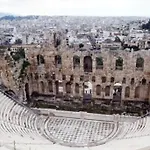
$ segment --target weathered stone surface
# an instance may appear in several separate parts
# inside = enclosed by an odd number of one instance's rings
[[[58,89],[64,90],[62,92],[63,96],[64,95],[76,96],[83,97],[84,87],[84,82],[87,80],[92,83],[92,88],[91,93],[93,98],[102,99],[113,99],[113,91],[115,83],[121,83],[122,85],[121,99],[124,100],[142,101],[150,99],[150,87],[149,83],[150,79],[150,69],[149,65],[150,59],[150,50],[142,50],[134,52],[130,52],[125,50],[108,50],[110,51],[104,49],[100,51],[89,51],[91,50],[83,51],[78,51],[62,47],[57,51],[53,46],[45,47],[28,46],[24,46],[25,48],[26,57],[31,64],[28,68],[27,75],[21,86],[22,91],[25,83],[28,83],[29,96],[35,91],[42,94],[58,94]],[[1,80],[8,88],[13,89],[16,93],[19,88],[18,79],[17,81],[16,75],[20,67],[19,63],[12,67],[8,64],[8,60],[6,60],[2,57],[0,61]],[[89,55],[92,59],[92,72],[84,72],[84,58]],[[136,60],[141,56],[144,60],[144,65],[143,70],[136,70]],[[96,69],[96,57],[102,57],[103,61],[103,69]],[[123,60],[123,70],[116,70],[116,61],[120,56]],[[75,68],[73,64],[73,58],[75,55],[80,57],[80,66]],[[44,64],[38,64],[37,59],[37,55],[42,55],[44,59]],[[58,54],[61,58],[61,64],[56,66],[55,57]],[[140,88],[140,92],[139,97],[135,98],[135,89],[138,85]],[[129,97],[125,97],[125,88],[129,86],[130,90]],[[101,90],[100,95],[97,95],[96,90],[97,85],[101,85]],[[110,86],[110,95],[106,97],[106,86]],[[75,93],[75,85],[77,82],[79,85],[79,93]],[[70,82],[70,86],[67,87],[71,88],[67,94],[66,84]],[[52,81],[52,90],[50,91],[49,85],[49,81]],[[102,77],[106,77],[106,82],[102,84]],[[146,83],[142,85],[142,79],[146,79]],[[124,77],[126,79],[126,83],[122,83]],[[134,82],[135,83],[131,84],[131,79],[134,78]],[[67,79],[62,80],[64,74]],[[112,77],[114,78],[114,82],[110,82]],[[95,77],[95,82],[91,80]],[[83,81],[80,80],[82,75]],[[16,72],[12,70],[17,70]],[[57,82],[58,88],[56,85]]]

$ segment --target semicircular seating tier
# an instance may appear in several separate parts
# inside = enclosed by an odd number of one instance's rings
[[[143,137],[143,142],[141,139],[143,146],[150,146],[145,141],[150,138],[150,117],[148,116],[137,120],[133,122],[123,123],[119,122],[118,118],[114,116],[114,121],[105,121],[77,118],[66,117],[52,116],[52,115],[46,118],[40,116],[33,111],[27,107],[19,103],[1,92],[0,93],[0,147],[4,146],[9,149],[13,149],[13,145],[17,145],[19,148],[19,150],[23,150],[27,148],[31,147],[37,150],[48,149],[57,149],[57,145],[60,148],[64,146],[75,148],[79,147],[81,148],[90,147],[94,150],[94,146],[105,149],[105,147],[118,150],[116,147],[117,143],[122,143],[120,144],[125,147],[128,145],[130,148],[136,141],[141,149],[143,147],[138,143],[138,139]],[[138,149],[138,147],[135,148]]]
[[[31,110],[27,108],[24,105],[24,107],[15,101],[7,97],[7,96],[0,92],[0,143],[13,143],[15,140],[15,143],[34,143],[49,142],[41,132],[39,128],[41,120],[40,117]]]

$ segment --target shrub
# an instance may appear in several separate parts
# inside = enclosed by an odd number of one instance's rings
[[[24,59],[20,73],[19,78],[23,78],[24,74],[25,76],[25,71],[28,66],[30,65],[29,61],[25,60]]]
[[[19,61],[20,59],[24,59],[25,57],[25,52],[23,48],[19,48],[16,52],[11,52],[11,55],[14,61]]]

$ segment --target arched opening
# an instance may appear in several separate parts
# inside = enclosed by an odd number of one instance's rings
[[[43,56],[41,55],[37,55],[37,61],[38,65],[43,64],[45,64],[45,61]]]
[[[74,81],[74,77],[73,73],[70,77],[70,82],[73,82]]]
[[[71,84],[72,83],[68,82],[66,84],[66,92],[67,94],[71,94],[71,88],[72,90],[71,85]]]
[[[92,60],[91,56],[85,56],[84,59],[84,72],[92,72]]]
[[[134,78],[132,78],[131,80],[131,84],[132,86],[135,82]]]
[[[126,87],[125,90],[125,98],[129,98],[130,96],[130,87]]]
[[[122,98],[122,84],[120,83],[116,83],[114,84],[113,93],[113,102],[117,102],[117,103],[121,104]]]
[[[92,87],[93,89],[92,84],[92,83],[88,81],[86,82],[84,82],[84,94],[90,94],[91,96],[92,92]]]
[[[91,82],[87,81],[83,83],[83,102],[84,104],[87,103],[91,102],[92,98],[93,86]]]
[[[92,76],[92,82],[96,82],[96,77],[94,76]]]
[[[102,86],[98,85],[96,87],[96,95],[101,95],[101,87]]]
[[[114,77],[111,77],[111,83],[114,83],[115,79]]]
[[[73,59],[73,68],[77,68],[78,67],[79,69],[80,65],[80,57],[78,56],[74,56]]]
[[[66,80],[66,75],[63,74],[62,76],[62,80]]]
[[[142,85],[146,85],[146,79],[144,77],[142,80]]]
[[[34,75],[34,79],[37,80],[39,79],[38,73],[35,73]]]
[[[78,90],[80,90],[79,85],[78,83],[75,83],[75,94],[79,94],[80,91]]]
[[[62,63],[62,60],[60,55],[56,55],[55,58],[55,67],[61,67]]]
[[[56,95],[59,94],[59,82],[57,80],[55,83],[55,87]]]
[[[96,60],[96,69],[103,69],[103,58],[101,57],[97,57]]]
[[[48,81],[48,86],[49,92],[53,92],[53,82],[52,81]]]
[[[136,70],[143,70],[144,68],[144,59],[142,57],[138,57],[140,58],[137,58],[136,63]]]
[[[54,72],[52,75],[52,79],[55,80],[56,78],[56,76]]]
[[[122,81],[123,84],[126,84],[126,78],[124,77]]]
[[[116,61],[116,70],[123,70],[123,60],[120,56]]]
[[[140,98],[140,87],[138,85],[135,89],[135,93],[134,97],[136,98]]]
[[[106,77],[102,77],[101,79],[103,84],[104,83],[106,82]]]
[[[44,82],[42,80],[40,83],[41,92],[44,93],[45,89],[44,86]]]
[[[83,81],[84,80],[84,76],[82,74],[80,77],[80,81]]]
[[[105,89],[105,96],[110,96],[110,86],[106,86]]]

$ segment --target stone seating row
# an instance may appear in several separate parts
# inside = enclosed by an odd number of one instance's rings
[[[14,101],[10,101],[7,97],[5,98],[4,98],[2,103],[0,104],[1,110],[0,109],[1,114],[0,116],[2,120],[8,121],[12,123],[15,123],[15,121],[18,121],[18,125],[19,124],[23,126],[26,126],[24,125],[28,122],[27,121],[31,124],[29,124],[31,129],[34,129],[35,127],[33,125],[34,118],[37,116],[34,114],[29,113],[28,110],[24,109],[26,108],[21,107],[13,102]],[[17,108],[14,106],[17,105]],[[14,107],[15,109],[12,108]],[[15,118],[14,120],[12,119]],[[21,117],[21,121],[20,119]]]
[[[9,98],[5,95],[2,93],[0,93],[0,135],[4,135],[2,136],[0,136],[0,141],[4,141],[3,137],[5,137],[5,141],[11,141],[18,140],[15,142],[21,142],[25,141],[34,142],[48,142],[40,133],[38,127],[39,129],[38,124],[39,120],[37,115],[25,107],[23,107],[16,102]]]
[[[124,123],[124,126],[123,124],[122,129],[118,137],[116,138],[118,139],[129,138],[145,136],[150,134],[150,127],[149,129],[150,123],[150,117],[147,116],[147,117],[142,118],[137,120],[137,121],[130,123],[126,123],[128,124]]]
[[[124,123],[120,124],[119,120],[121,119],[117,116],[113,116],[115,121],[104,121],[96,120],[92,119],[92,120],[85,118],[87,117],[82,117],[81,119],[77,118],[73,118],[58,116],[51,116],[45,119],[41,118],[31,110],[17,103],[17,102],[0,92],[0,142],[9,142],[16,141],[16,143],[21,143],[25,142],[32,143],[56,143],[67,146],[76,147],[94,146],[103,144],[111,140],[118,140],[149,135],[150,135],[150,117],[147,116],[136,121],[132,122]]]

